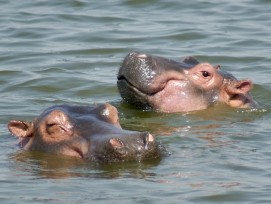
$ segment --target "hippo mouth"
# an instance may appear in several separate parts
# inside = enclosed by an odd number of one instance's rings
[[[152,96],[163,90],[167,85],[169,81],[174,80],[185,80],[184,74],[182,70],[193,66],[185,62],[179,62],[165,58],[159,57],[137,52],[132,52],[127,55],[124,60],[119,70],[118,77],[118,84],[119,88],[124,88],[126,87],[133,90],[137,93],[148,96]]]
[[[142,91],[131,83],[123,76],[122,76],[118,78],[117,84],[118,86],[119,92],[121,96],[125,102],[130,103],[138,107],[147,108],[151,108],[151,106],[149,103],[148,98],[156,93],[146,93]]]
[[[124,77],[123,76],[119,78],[117,83],[118,85],[119,92],[124,102],[146,110],[153,109],[167,109],[162,107],[165,101],[163,100],[169,101],[173,101],[186,100],[186,92],[185,90],[189,84],[186,79],[180,79],[172,78],[164,79],[163,83],[160,83],[156,89],[152,89],[152,93],[148,88],[148,92],[141,89],[135,86]],[[168,103],[168,107],[175,106]],[[190,94],[193,93],[194,89]]]
[[[130,103],[135,104],[138,106],[143,107],[151,107],[150,100],[157,95],[165,90],[169,83],[169,82],[174,81],[178,81],[175,79],[169,79],[161,83],[157,82],[153,82],[152,84],[152,88],[148,87],[147,88],[143,90],[142,87],[139,87],[135,85],[128,80],[123,76],[122,76],[120,77],[119,77],[117,82],[119,90],[120,93],[124,100]]]
[[[136,93],[142,95],[150,96],[155,95],[155,94],[163,89],[163,87],[158,90],[155,90],[151,92],[147,92],[142,90],[125,78],[125,76],[121,76],[117,78],[119,79],[118,80],[117,82],[120,87],[121,84],[122,88],[127,87],[125,88],[133,90]]]
[[[158,77],[154,80],[148,83],[149,85],[144,91],[143,88],[145,87],[140,87],[140,85],[135,85],[130,81],[123,75],[122,75],[119,77],[117,82],[119,89],[125,88],[135,92],[135,93],[146,96],[153,96],[164,90],[170,82],[172,82],[176,81],[180,83],[183,81],[186,81],[185,78],[181,77],[178,78],[174,77]]]

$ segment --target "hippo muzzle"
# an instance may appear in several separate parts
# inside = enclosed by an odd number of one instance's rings
[[[125,82],[129,85],[135,88],[139,91],[143,93],[148,95],[152,95],[158,92],[164,88],[167,82],[171,79],[183,79],[183,77],[180,77],[180,73],[183,73],[183,69],[192,67],[193,65],[183,62],[179,62],[165,58],[157,56],[148,55],[143,53],[136,52],[132,52],[126,56],[118,73],[118,84]],[[197,63],[196,61],[190,62]]]

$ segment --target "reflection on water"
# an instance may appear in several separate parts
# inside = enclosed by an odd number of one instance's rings
[[[144,171],[149,169],[158,165],[161,159],[157,159],[150,161],[124,162],[107,164],[103,164],[93,163],[80,159],[46,153],[36,152],[30,152],[20,151],[20,152],[13,154],[10,158],[13,163],[12,167],[15,172],[17,176],[25,174],[30,174],[35,177],[40,178],[48,178],[59,179],[75,177],[98,178],[109,178],[111,179],[121,177],[141,178],[145,178],[151,176],[155,176],[155,173]]]

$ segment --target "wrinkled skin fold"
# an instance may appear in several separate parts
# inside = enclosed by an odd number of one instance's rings
[[[165,112],[184,112],[205,109],[216,104],[221,103],[237,108],[253,108],[257,107],[257,102],[253,100],[250,92],[252,88],[252,82],[249,80],[238,80],[231,74],[222,70],[219,65],[215,67],[208,63],[201,63],[191,56],[185,57],[181,62],[161,57],[138,52],[132,52],[127,55],[123,61],[118,73],[118,79],[117,83],[120,94],[124,101],[141,108],[150,108]]]
[[[8,128],[11,133],[20,139],[19,146],[25,150],[32,151],[38,151],[47,152],[75,157],[98,162],[116,162],[123,161],[153,159],[161,156],[161,147],[152,135],[147,132],[128,131],[121,128],[118,115],[116,108],[107,103],[95,106],[81,106],[59,105],[50,107],[43,111],[40,116],[30,122],[26,121],[11,120],[8,125]]]

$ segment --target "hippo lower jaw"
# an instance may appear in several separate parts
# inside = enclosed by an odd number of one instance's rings
[[[149,108],[150,106],[150,105],[147,98],[150,95],[143,92],[134,86],[127,80],[123,77],[122,77],[118,79],[117,83],[120,90],[120,93],[124,101],[132,104],[139,107],[145,108]]]
[[[120,90],[120,93],[125,102],[127,102],[134,105],[138,107],[143,107],[141,108],[149,109],[152,107],[156,108],[155,107],[155,103],[154,102],[156,95],[159,95],[159,93],[163,92],[167,85],[167,83],[165,83],[163,87],[162,86],[159,90],[155,90],[155,92],[149,93],[147,93],[141,90],[128,81],[125,77],[119,77],[117,83]]]

